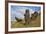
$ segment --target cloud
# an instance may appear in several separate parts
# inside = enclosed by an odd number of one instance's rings
[[[21,7],[17,6],[19,7],[12,7],[11,10],[11,19],[14,20],[15,20],[15,16],[22,19],[24,18],[25,10],[28,9],[29,9],[30,15],[31,18],[31,14],[35,12],[35,10],[34,12],[31,8],[25,7]]]

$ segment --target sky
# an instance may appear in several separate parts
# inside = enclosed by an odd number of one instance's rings
[[[25,10],[28,9],[29,9],[30,15],[31,18],[31,13],[35,12],[36,10],[37,12],[40,11],[41,7],[37,6],[17,6],[11,5],[11,20],[15,20],[15,16],[18,18],[23,19],[24,18]]]

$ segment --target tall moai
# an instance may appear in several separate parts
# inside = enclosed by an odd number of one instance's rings
[[[25,24],[29,24],[30,20],[29,21],[30,17],[29,9],[26,9],[25,13],[24,17],[25,15]]]

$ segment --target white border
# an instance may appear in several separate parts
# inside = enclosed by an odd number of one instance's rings
[[[8,31],[11,31],[9,32],[14,31],[21,31],[32,30],[39,30],[43,29],[43,5],[33,4],[25,4],[13,3],[8,3]],[[41,6],[41,27],[36,27],[24,28],[11,28],[11,17],[10,19],[11,15],[11,8],[10,10],[11,6],[11,5],[15,5],[22,6]]]

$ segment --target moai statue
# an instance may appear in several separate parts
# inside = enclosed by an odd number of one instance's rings
[[[25,16],[25,24],[29,24],[30,20],[29,22],[30,16],[29,9],[26,9],[24,16]]]

